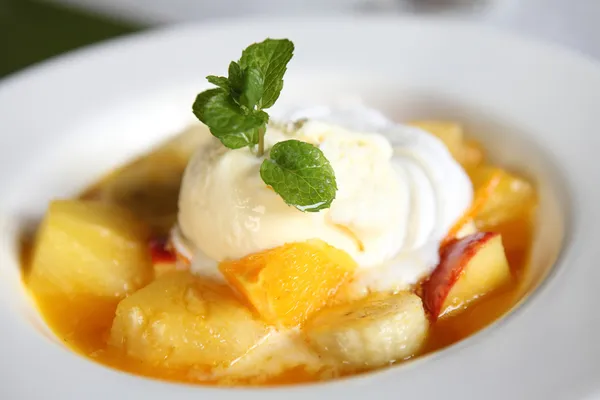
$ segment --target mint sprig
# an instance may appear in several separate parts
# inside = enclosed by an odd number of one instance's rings
[[[236,149],[251,145],[258,143],[258,132],[263,129],[268,119],[268,115],[261,111],[250,113],[245,112],[233,99],[227,91],[221,88],[206,90],[198,95],[194,104],[194,111],[197,117],[209,127],[212,134],[219,139],[227,148]]]
[[[257,145],[257,156],[262,157],[264,153],[264,137],[269,116],[264,110],[273,106],[279,97],[284,83],[283,78],[294,51],[294,44],[287,39],[267,39],[262,42],[253,44],[244,50],[239,61],[229,63],[228,77],[209,75],[206,80],[218,87],[199,93],[192,107],[194,113],[225,146],[231,149],[239,149],[247,146],[253,148]],[[272,187],[283,199],[286,203],[303,211],[315,212],[329,207],[334,199],[337,187],[333,169],[321,150],[311,144],[295,140],[288,140],[274,145],[270,152],[270,158],[263,161],[260,171],[263,181]]]

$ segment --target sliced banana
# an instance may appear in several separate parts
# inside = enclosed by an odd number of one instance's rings
[[[383,366],[393,361],[405,359],[414,355],[420,350],[427,336],[429,325],[421,299],[411,292],[405,291],[395,294],[374,294],[352,303],[332,307],[321,312],[304,326],[309,344],[325,358],[349,368],[365,368]]]

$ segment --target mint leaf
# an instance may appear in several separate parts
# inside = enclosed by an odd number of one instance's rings
[[[231,86],[237,89],[241,90],[243,83],[243,71],[238,63],[234,61],[232,61],[229,66],[228,71],[228,79],[230,82]]]
[[[230,87],[228,78],[217,76],[211,75],[206,77],[207,81],[225,90],[229,91]]]
[[[272,106],[278,98],[283,87],[283,77],[286,71],[287,65],[293,56],[294,46],[292,42],[287,39],[266,39],[265,41],[253,44],[243,51],[239,64],[242,70],[246,73],[252,68],[261,72],[264,83],[264,86],[261,100],[259,106],[260,109],[266,109]]]
[[[243,51],[242,56],[238,62],[232,61],[229,65],[228,78],[212,75],[206,77],[209,82],[229,92],[235,102],[251,111],[265,109],[271,107],[278,98],[283,87],[283,79],[288,63],[293,55],[294,46],[292,42],[286,39],[266,39],[265,41],[251,45]]]
[[[221,88],[206,90],[198,95],[193,105],[193,111],[200,121],[207,125],[213,135],[220,139],[225,146],[231,148],[238,148],[258,143],[258,137],[257,130],[268,122],[268,115],[261,111],[249,113],[243,110],[231,97],[228,92]]]
[[[255,67],[251,66],[245,69],[243,80],[244,82],[242,92],[239,100],[240,104],[245,106],[252,110],[258,105],[260,100],[263,95],[264,87],[264,77],[261,71]]]
[[[228,78],[230,89],[231,94],[235,101],[238,102],[244,86],[244,74],[239,64],[234,61],[232,61],[229,66],[228,71]]]
[[[260,127],[250,129],[249,131],[226,135],[219,137],[222,143],[227,147],[231,149],[236,149],[254,145],[258,143],[258,137],[260,128],[266,129],[265,125],[258,126]]]
[[[331,203],[335,198],[337,187],[334,171],[329,162],[320,149],[308,143],[296,140],[287,140],[275,144],[270,151],[270,158],[263,161],[260,170],[261,177],[265,183],[271,186],[283,199],[286,203],[302,211],[315,212],[330,207]]]

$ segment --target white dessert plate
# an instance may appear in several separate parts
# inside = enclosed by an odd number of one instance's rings
[[[598,165],[600,142],[600,66],[576,54],[479,26],[445,20],[375,18],[242,20],[180,27],[144,33],[78,51],[0,81],[0,399],[143,399],[147,400],[218,399],[396,399],[584,399],[600,393],[599,303],[600,261],[600,169]],[[205,75],[224,72],[229,61],[237,58],[245,45],[269,37],[288,37],[296,43],[296,54],[289,67],[281,104],[315,104],[357,97],[399,121],[409,118],[447,118],[459,120],[485,144],[492,159],[528,174],[537,183],[541,201],[531,280],[532,293],[504,318],[459,344],[400,366],[354,378],[303,386],[256,389],[226,389],[174,384],[137,377],[101,366],[67,350],[42,322],[21,285],[18,246],[19,233],[42,215],[50,198],[72,195],[107,171],[195,121],[190,108],[196,93],[206,88]]]

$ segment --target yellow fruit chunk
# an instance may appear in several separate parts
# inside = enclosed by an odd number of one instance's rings
[[[157,278],[164,275],[178,270],[177,265],[175,262],[157,262],[153,264],[153,268],[156,279]]]
[[[502,243],[502,237],[498,234],[481,234],[482,237],[491,236],[488,243],[483,242],[476,245],[481,247],[477,249],[471,259],[467,261],[462,273],[457,281],[450,291],[444,303],[443,308],[446,312],[463,307],[492,291],[499,288],[508,283],[511,279],[511,274],[509,266]]]
[[[497,167],[483,166],[474,169],[469,173],[475,190],[490,186],[490,181],[497,181],[493,189],[488,194],[484,204],[478,211],[475,217],[476,226],[481,230],[488,230],[515,219],[524,217],[531,212],[536,203],[536,198],[533,186],[526,180]]]
[[[158,277],[170,272],[187,269],[177,263],[177,256],[170,242],[164,238],[153,238],[149,244],[149,249],[153,264],[154,276]]]
[[[485,159],[485,152],[481,144],[474,140],[465,140],[464,143],[462,158],[460,162],[465,169],[469,170],[476,167],[481,165]]]
[[[411,292],[403,291],[395,294],[381,293],[371,294],[359,300],[325,309],[309,320],[304,328],[308,343],[326,360],[330,359],[344,369],[360,369],[388,365],[393,361],[406,359],[418,353],[427,338],[429,327],[429,323],[420,298]]]
[[[64,293],[70,295],[84,294],[98,296],[120,297],[132,292],[149,282],[153,275],[150,257],[147,247],[148,229],[127,211],[117,206],[88,201],[68,200],[59,200],[51,203],[37,235],[28,282],[31,289],[38,294]]]
[[[239,260],[220,263],[220,269],[228,281],[242,293],[262,317],[269,323],[286,327],[299,326],[313,313],[327,304],[341,286],[348,281],[356,267],[354,260],[346,253],[319,240],[313,240],[305,242],[293,243],[250,255]]]
[[[416,121],[409,124],[415,127],[419,128],[428,132],[440,139],[446,146],[452,155],[458,162],[462,162],[464,154],[464,134],[462,126],[456,122],[448,121]]]
[[[121,167],[114,171],[84,193],[83,198],[96,200],[119,205],[129,210],[146,223],[157,233],[167,234],[176,222],[177,218],[179,192],[183,173],[194,150],[211,136],[205,128],[194,126],[189,129],[165,142],[151,152]]]
[[[444,143],[455,160],[461,164],[465,169],[469,170],[482,164],[485,158],[485,152],[481,144],[475,140],[465,138],[464,129],[459,123],[451,121],[418,121],[410,123],[413,126],[425,130],[438,138]]]
[[[431,315],[435,318],[463,308],[473,301],[506,284],[511,280],[511,273],[502,242],[501,234],[486,232],[478,232],[447,244],[440,249],[440,262],[436,268],[422,286],[424,303]]]
[[[500,183],[502,178],[501,170],[498,170],[486,179],[481,186],[477,187],[472,204],[455,224],[451,227],[442,243],[443,244],[447,243],[453,239],[473,233],[477,232],[477,226],[474,220],[484,208]]]
[[[178,196],[183,173],[186,164],[177,154],[173,154],[163,151],[138,160],[119,171],[105,182],[97,197],[105,202],[118,205],[129,210],[152,227],[156,232],[167,233],[176,221]]]
[[[110,344],[122,349],[130,356],[152,364],[160,364],[172,367],[211,366],[227,366],[245,355],[251,350],[260,344],[269,332],[269,328],[261,321],[255,320],[251,311],[237,300],[232,290],[227,286],[197,278],[187,271],[167,273],[119,303],[111,331]]]

